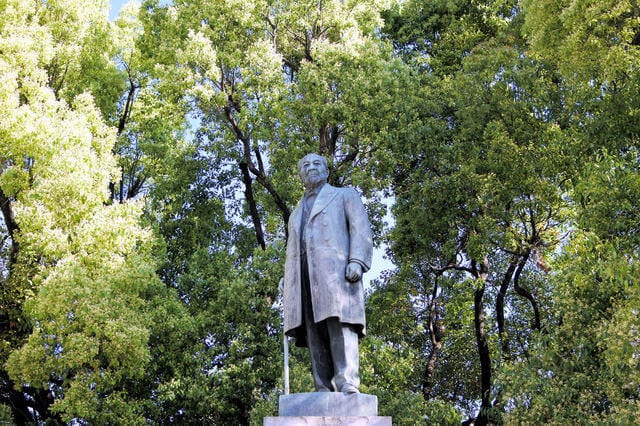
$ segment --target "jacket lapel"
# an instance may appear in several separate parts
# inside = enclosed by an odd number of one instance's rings
[[[338,192],[336,188],[328,184],[325,184],[317,196],[315,201],[311,212],[309,216],[309,220],[322,211],[335,197]]]
[[[302,222],[302,205],[300,202],[297,207],[294,209],[290,218],[290,219],[294,225],[293,227],[296,234],[299,235],[301,234],[301,230],[303,225]]]

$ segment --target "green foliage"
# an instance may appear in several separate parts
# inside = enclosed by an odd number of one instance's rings
[[[110,24],[106,20],[106,3],[43,2],[3,2],[0,72],[3,90],[0,99],[4,113],[0,122],[2,169],[0,184],[2,190],[4,223],[11,241],[3,278],[3,317],[8,316],[10,333],[3,335],[3,363],[11,379],[3,382],[3,399],[10,398],[16,421],[70,421],[75,418],[98,423],[144,423],[143,407],[153,388],[137,394],[130,383],[144,379],[157,348],[149,344],[158,335],[167,334],[167,329],[153,322],[155,313],[168,310],[175,319],[163,325],[187,327],[179,318],[185,314],[155,274],[156,261],[152,256],[154,241],[149,231],[138,224],[142,203],[107,206],[109,184],[116,175],[116,160],[112,153],[117,133],[102,120],[112,114],[124,80],[111,59]],[[27,418],[26,392],[39,398],[50,393],[50,399],[34,400],[34,418]]]
[[[561,121],[569,142],[561,151],[566,158],[565,169],[572,172],[566,187],[572,222],[566,221],[572,231],[553,267],[551,313],[548,333],[534,340],[532,354],[522,361],[506,366],[503,372],[506,393],[511,404],[507,406],[507,421],[513,423],[540,421],[556,424],[571,422],[626,424],[638,417],[636,349],[637,291],[637,220],[631,218],[637,208],[637,125],[633,105],[638,94],[635,73],[630,72],[637,65],[637,12],[627,3],[608,4],[584,2],[579,4],[525,2],[525,32],[532,45],[532,54],[558,68],[570,119]],[[569,54],[574,60],[564,60]]]
[[[277,293],[277,283],[282,273],[282,265],[272,261],[282,255],[282,247],[263,253],[257,252],[253,261],[246,266],[247,273],[234,274],[220,283],[219,293],[215,299],[211,300],[206,312],[207,320],[201,322],[209,332],[211,341],[208,345],[207,354],[211,371],[210,378],[213,385],[211,399],[214,405],[218,421],[223,422],[231,418],[248,416],[251,407],[274,387],[282,369],[280,335],[281,323],[279,310],[273,308]]]
[[[612,156],[605,152],[595,158],[594,162],[585,167],[583,179],[578,180],[575,188],[576,196],[580,201],[579,216],[578,222],[582,229],[590,230],[600,237],[608,239],[614,239],[623,253],[629,250],[637,253],[640,243],[640,232],[638,220],[639,208],[637,201],[640,197],[640,183],[638,171],[639,157],[634,146],[629,152],[622,155]]]
[[[361,360],[361,373],[363,385],[360,391],[377,395],[379,399],[379,415],[392,416],[395,422],[402,424],[414,424],[424,421],[425,415],[425,403],[422,397],[411,385],[414,365],[416,361],[417,355],[411,348],[398,347],[374,337],[367,337],[360,346]]]
[[[150,234],[138,226],[136,217],[140,215],[140,207],[133,204],[105,206],[107,185],[113,170],[114,160],[109,151],[115,135],[100,123],[99,114],[86,97],[78,98],[74,111],[58,101],[46,110],[46,102],[40,105],[42,111],[51,111],[49,133],[43,120],[38,138],[30,137],[31,149],[25,147],[34,160],[28,176],[33,183],[26,182],[15,196],[14,210],[20,227],[20,241],[24,263],[38,257],[39,271],[32,279],[37,283],[37,295],[29,301],[26,312],[33,322],[33,331],[24,346],[10,355],[7,366],[10,375],[18,383],[44,388],[55,386],[56,402],[52,409],[62,414],[62,419],[83,418],[89,421],[106,422],[120,417],[141,423],[141,408],[129,401],[123,387],[127,381],[142,377],[151,356],[147,345],[149,338],[149,294],[154,293],[153,286],[163,286],[155,275],[154,262],[149,256]],[[38,142],[50,147],[49,135],[58,135],[57,151],[39,149]],[[15,135],[21,135],[21,127],[12,128]],[[60,127],[69,130],[66,134],[53,130]],[[13,275],[12,279],[24,279],[28,277]],[[30,107],[38,106],[32,101]]]
[[[447,326],[438,368],[443,377],[456,377],[465,382],[463,393],[442,384],[441,398],[461,397],[454,404],[471,411],[478,396],[478,370],[464,367],[476,356],[470,342],[478,338],[473,329],[474,294],[488,281],[491,287],[483,292],[482,304],[488,307],[496,304],[501,282],[511,283],[515,269],[507,269],[512,255],[521,260],[523,265],[518,278],[535,284],[532,252],[545,254],[555,246],[558,233],[557,224],[565,220],[566,210],[558,187],[563,174],[556,163],[545,161],[546,155],[557,150],[563,139],[555,123],[539,119],[540,102],[553,82],[537,78],[540,65],[525,58],[517,48],[506,44],[514,37],[508,32],[475,49],[463,62],[463,68],[451,79],[427,80],[434,87],[427,102],[442,121],[431,139],[420,138],[411,151],[395,151],[401,162],[412,165],[396,182],[396,227],[390,232],[394,259],[400,264],[399,281],[412,280],[408,295],[415,295],[413,315],[423,327],[425,345],[420,352],[428,354],[433,350],[428,340],[429,322],[437,317]],[[486,318],[488,350],[495,358],[517,356],[511,353],[499,354],[498,335],[488,326],[498,321],[493,315]],[[531,309],[519,304],[517,297],[511,296],[505,300],[513,311],[508,323],[519,323],[521,316],[532,316]],[[486,278],[481,278],[476,265],[486,261],[489,267]],[[437,314],[429,314],[427,303],[422,300],[432,300],[440,309]],[[515,339],[529,339],[522,331],[511,327]],[[433,277],[442,276],[442,283],[435,291]],[[469,274],[467,282],[461,272]]]
[[[158,81],[154,86],[168,103],[186,106],[201,122],[197,135],[217,171],[225,174],[218,177],[233,191],[249,191],[256,201],[247,200],[242,216],[252,221],[258,235],[264,229],[268,237],[280,237],[284,231],[284,220],[301,193],[295,163],[305,152],[318,151],[330,157],[332,183],[358,185],[372,201],[372,205],[379,201],[376,192],[384,188],[389,178],[385,162],[371,161],[378,146],[402,130],[411,120],[409,105],[404,102],[405,87],[413,81],[406,66],[392,57],[389,47],[374,35],[379,24],[380,2],[308,2],[279,2],[268,5],[258,1],[246,3],[239,9],[234,2],[218,1],[204,5],[179,3],[165,8],[153,2],[146,3],[140,16],[146,32],[139,42]],[[223,197],[233,203],[233,194],[226,193]],[[159,38],[166,40],[162,45],[154,42]],[[246,166],[249,173],[248,178],[242,170]]]
[[[507,420],[516,422],[541,421],[554,424],[603,422],[617,424],[633,422],[638,416],[638,362],[637,339],[638,320],[637,261],[617,249],[616,241],[604,242],[592,234],[576,235],[557,265],[564,273],[555,277],[556,285],[555,296],[556,314],[560,319],[559,324],[536,344],[535,351],[528,361],[511,365],[503,371],[510,405]]]
[[[251,411],[251,415],[250,424],[253,426],[259,426],[263,424],[265,417],[274,417],[278,415],[278,410],[279,396],[278,392],[275,390],[268,395],[264,399],[257,401],[252,410]]]
[[[548,2],[532,0],[523,1],[525,13],[525,23],[523,30],[527,34],[534,53],[547,57],[558,64],[563,74],[571,79],[575,77],[584,81],[602,76],[609,80],[621,78],[628,70],[638,65],[640,43],[637,5],[629,1],[586,1],[578,3],[568,1]],[[565,58],[572,58],[568,62]]]
[[[379,396],[381,414],[393,416],[397,424],[457,424],[466,415],[482,423],[631,423],[638,418],[638,283],[638,102],[640,98],[638,9],[633,2],[457,1],[268,1],[146,2],[126,7],[115,23],[106,20],[107,2],[0,0],[0,284],[0,356],[2,371],[0,418],[16,422],[167,423],[260,424],[262,416],[274,414],[282,385],[282,343],[278,293],[288,214],[302,192],[295,163],[305,153],[316,150],[329,158],[332,184],[356,186],[365,196],[379,245],[384,243],[397,269],[374,281],[367,295],[368,337],[362,342],[362,390]],[[291,391],[312,390],[306,350],[291,348]],[[391,199],[394,219],[385,235],[384,204]]]
[[[9,405],[2,404],[1,406],[0,404],[0,422],[2,422],[2,424],[9,425],[14,425],[11,407],[7,406]]]
[[[203,250],[196,252],[189,260],[189,267],[176,284],[187,309],[191,312],[189,336],[177,336],[169,342],[157,341],[165,348],[162,353],[175,375],[163,373],[167,380],[160,388],[162,392],[156,403],[160,405],[154,418],[191,423],[207,423],[248,422],[255,404],[268,405],[271,395],[278,385],[282,367],[281,326],[280,311],[275,307],[278,280],[282,273],[282,265],[274,260],[281,256],[282,247],[275,247],[265,252],[257,251],[252,259],[236,265],[219,253],[213,255]],[[183,332],[184,328],[170,327],[178,333]],[[180,359],[183,353],[190,359]]]
[[[446,365],[456,365],[446,347],[452,343],[456,313],[482,302],[482,309],[491,312],[483,326],[498,323],[498,330],[488,328],[484,337],[492,362],[490,371],[485,361],[483,377],[502,370],[498,359],[527,359],[538,340],[531,318],[553,328],[559,314],[558,284],[536,271],[549,271],[548,260],[554,257],[563,231],[578,226],[615,239],[624,254],[634,249],[636,224],[626,219],[634,217],[637,156],[632,146],[637,137],[637,120],[632,120],[637,86],[631,68],[638,55],[632,53],[599,68],[590,68],[582,82],[573,75],[553,61],[584,70],[576,52],[583,46],[576,43],[571,54],[555,48],[565,42],[560,33],[557,46],[546,41],[559,34],[546,26],[583,9],[568,8],[562,13],[548,11],[565,5],[544,6],[541,2],[526,2],[523,14],[512,6],[494,4],[487,9],[493,11],[480,32],[469,31],[478,3],[459,8],[451,1],[428,6],[439,12],[430,14],[422,4],[409,2],[391,13],[388,28],[406,60],[434,73],[423,78],[431,89],[425,92],[423,123],[429,126],[428,138],[416,133],[413,146],[392,150],[400,169],[394,184],[396,225],[390,236],[392,252],[399,269],[396,280],[390,280],[369,298],[374,303],[389,297],[396,307],[399,293],[406,313],[422,328],[424,347],[414,346],[427,356],[435,350],[428,323],[436,318],[448,326],[438,357],[438,371],[449,379],[465,369],[459,365],[448,371]],[[458,352],[463,363],[479,363],[469,345],[475,338],[468,327],[459,340],[467,350]],[[615,16],[629,17],[627,4],[606,16],[627,28],[633,28],[633,20],[618,20]],[[400,325],[398,317],[380,323],[397,336],[397,342],[406,342],[407,334],[392,330]],[[541,38],[539,44],[531,37],[533,52],[528,56],[527,41],[520,36],[522,17],[527,24],[523,34]],[[373,305],[375,320],[390,314],[383,303]],[[480,396],[468,392],[462,405],[469,411]],[[471,373],[458,378],[469,391],[475,379]],[[619,43],[630,53],[636,48],[624,36]],[[476,278],[465,290],[462,271]],[[425,312],[431,302],[443,309],[436,314]],[[447,278],[440,287],[433,287],[432,276]],[[397,294],[397,282],[414,282]],[[488,268],[485,279],[477,266],[485,261]],[[469,297],[482,288],[481,300]],[[616,48],[590,56],[611,55]],[[450,78],[432,78],[432,74],[449,74]],[[529,11],[549,13],[543,19]],[[492,411],[502,403],[498,393]],[[421,339],[412,338],[409,342],[414,345]],[[566,24],[567,33],[576,27]],[[553,265],[564,271],[565,264]]]
[[[439,74],[453,74],[459,70],[463,59],[479,44],[496,35],[505,28],[513,17],[517,3],[509,0],[483,1],[438,0],[426,3],[418,1],[399,2],[386,13],[385,32],[391,36],[396,47],[406,60],[417,66]]]

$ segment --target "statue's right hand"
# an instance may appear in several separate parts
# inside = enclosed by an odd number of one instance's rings
[[[345,274],[345,278],[352,283],[359,281],[361,277],[363,272],[362,267],[359,263],[355,262],[350,262],[347,266]]]

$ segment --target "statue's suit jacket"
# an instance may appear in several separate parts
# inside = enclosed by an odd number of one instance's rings
[[[306,338],[303,323],[301,295],[301,257],[300,246],[303,226],[309,274],[314,321],[318,322],[331,317],[336,317],[343,323],[352,324],[361,336],[365,333],[364,293],[362,280],[353,283],[344,278],[347,265],[351,260],[362,264],[364,273],[370,269],[373,248],[371,230],[366,211],[357,192],[351,188],[337,188],[325,183],[317,196],[306,223],[302,223],[302,201],[291,214],[288,225],[289,234],[286,255],[284,287],[284,312],[285,334],[296,338],[296,346],[306,346]]]

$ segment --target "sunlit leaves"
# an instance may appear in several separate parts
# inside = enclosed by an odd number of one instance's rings
[[[634,148],[627,153],[619,156],[613,156],[606,151],[596,157],[594,162],[586,166],[583,179],[577,180],[576,193],[580,209],[579,224],[605,238],[617,238],[618,244],[625,248],[637,252],[640,245],[640,228],[638,199],[640,199],[640,179],[638,171],[639,160],[638,153]]]
[[[30,321],[29,336],[10,354],[7,369],[17,388],[48,390],[52,401],[34,401],[33,419],[45,420],[47,405],[55,401],[51,409],[67,421],[77,418],[104,424],[116,421],[141,422],[141,406],[133,403],[136,396],[125,386],[131,380],[144,380],[151,357],[150,337],[160,331],[151,322],[153,310],[171,302],[173,294],[167,293],[155,273],[154,244],[151,233],[140,226],[141,204],[108,205],[110,184],[116,177],[114,150],[117,130],[103,122],[114,110],[124,80],[109,56],[111,26],[106,20],[106,3],[50,2],[3,2],[2,7],[0,76],[2,80],[0,133],[2,166],[0,184],[5,197],[3,211],[5,220],[16,220],[12,244],[15,254],[4,277],[3,289],[16,289],[2,293],[3,318],[7,318],[6,306],[19,307],[27,300],[24,314]],[[8,328],[14,335],[21,317],[11,312]],[[9,348],[3,343],[3,359]],[[173,309],[178,318],[183,313]],[[4,386],[15,386],[8,380]]]
[[[534,53],[547,56],[557,63],[565,75],[571,79],[573,74],[583,81],[603,74],[606,79],[617,79],[630,69],[638,66],[640,43],[640,28],[637,5],[630,1],[585,1],[581,2],[563,1],[556,2],[532,1],[524,1],[525,23],[524,30],[529,37]]]
[[[146,309],[144,299],[150,286],[161,285],[155,276],[153,264],[148,254],[138,255],[149,244],[150,234],[139,227],[137,220],[141,210],[133,205],[106,206],[108,183],[112,180],[115,161],[111,153],[116,133],[105,126],[88,96],[78,97],[73,108],[50,98],[37,103],[33,101],[14,110],[19,124],[6,130],[24,151],[28,164],[15,161],[14,167],[27,167],[20,190],[13,190],[15,215],[20,228],[20,238],[23,260],[39,259],[40,273],[30,279],[38,279],[38,295],[30,301],[27,312],[33,321],[34,331],[24,346],[9,357],[9,370],[18,383],[47,388],[50,379],[62,386],[56,395],[60,402],[54,407],[70,416],[91,416],[92,409],[78,407],[72,396],[89,391],[109,394],[126,380],[143,375],[145,363],[150,357],[147,345],[150,325],[140,313]],[[94,387],[78,393],[82,386]]]

